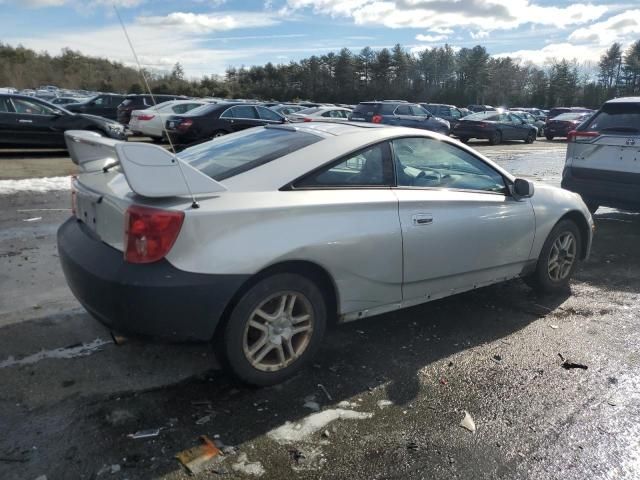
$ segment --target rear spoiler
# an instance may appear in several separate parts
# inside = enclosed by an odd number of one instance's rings
[[[226,191],[226,187],[180,159],[160,146],[144,143],[128,142],[106,138],[95,132],[79,130],[65,131],[65,139],[72,161],[80,167],[80,173],[90,173],[120,165],[131,190],[144,197],[156,198],[202,194],[209,194]]]

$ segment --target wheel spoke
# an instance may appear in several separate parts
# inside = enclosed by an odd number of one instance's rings
[[[255,320],[250,320],[249,322],[249,326],[256,329],[261,331],[262,332],[266,333],[268,332],[268,328],[266,325]]]
[[[293,312],[297,299],[297,295],[292,294],[289,299],[287,304],[286,311],[289,316],[293,316]]]
[[[249,351],[249,355],[252,357],[262,348],[266,345],[268,337],[267,335],[264,335],[252,345]]]
[[[291,338],[288,338],[285,342],[284,340],[284,345],[291,360],[292,359],[296,359],[297,355],[293,347],[293,346]]]
[[[257,308],[254,313],[258,316],[269,322],[275,320],[276,316],[268,313],[263,310],[261,309],[263,308]]]
[[[277,318],[281,316],[285,311],[286,308],[288,295],[285,294],[280,297],[280,304],[278,308],[276,313],[273,315]]]
[[[271,343],[267,343],[257,356],[254,357],[254,361],[259,364],[269,352],[270,353],[276,346]]]
[[[310,314],[304,314],[296,317],[292,317],[292,324],[296,325],[297,324],[308,320],[312,317],[311,316]]]
[[[311,325],[304,325],[294,328],[292,331],[292,336],[301,333],[306,332],[311,330]]]
[[[284,349],[282,344],[281,344],[276,347],[277,355],[278,353],[279,362],[280,366],[282,366],[286,363],[286,359]]]

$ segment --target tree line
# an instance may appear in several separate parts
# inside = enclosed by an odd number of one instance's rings
[[[225,75],[211,75],[195,80],[186,79],[181,64],[176,64],[170,73],[145,72],[155,93],[169,93],[189,95],[288,101],[300,99],[350,104],[373,99],[401,99],[455,104],[463,106],[470,104],[551,107],[562,105],[597,107],[606,100],[616,96],[640,94],[640,39],[624,51],[620,43],[613,43],[598,61],[597,74],[587,74],[575,60],[552,59],[543,67],[508,57],[492,57],[482,45],[456,50],[448,44],[412,53],[398,44],[391,49],[374,50],[367,47],[356,53],[346,49],[283,64],[268,63],[264,65],[227,69]],[[124,64],[101,58],[90,57],[66,48],[58,55],[39,53],[21,46],[15,47],[0,43],[0,86],[12,86],[18,88],[34,88],[43,84],[52,84],[67,88],[103,91],[141,93],[143,89],[139,73]]]

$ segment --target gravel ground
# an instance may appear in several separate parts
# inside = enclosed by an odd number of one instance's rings
[[[114,344],[108,332],[85,313],[68,291],[60,270],[55,247],[55,229],[68,215],[68,192],[60,190],[3,194],[8,184],[0,182],[0,422],[0,478],[27,480],[46,475],[47,480],[68,479],[296,478],[351,479],[640,479],[640,330],[637,325],[640,308],[640,216],[603,208],[596,215],[597,230],[591,260],[579,269],[570,293],[559,296],[537,296],[519,281],[496,285],[406,310],[340,326],[330,332],[315,363],[287,383],[267,389],[251,389],[236,384],[217,369],[215,358],[207,345]],[[560,142],[539,141],[530,146],[519,143],[491,147],[475,143],[479,150],[515,173],[558,185],[566,147]],[[0,151],[0,178],[67,176],[74,169],[60,151],[18,158]],[[231,446],[200,474],[191,477],[174,457],[178,452],[197,445],[202,434]],[[128,433],[160,427],[159,436],[147,439],[130,439]],[[474,433],[459,425],[468,411],[477,428]],[[587,368],[564,369],[559,355]]]

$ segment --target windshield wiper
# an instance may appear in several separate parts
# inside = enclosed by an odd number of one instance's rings
[[[621,126],[619,127],[606,127],[601,129],[600,131],[616,131],[623,132],[636,133],[640,133],[640,130],[634,127],[625,127]]]

